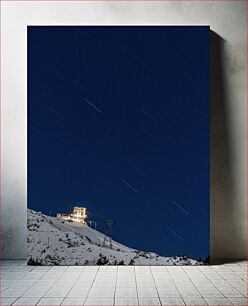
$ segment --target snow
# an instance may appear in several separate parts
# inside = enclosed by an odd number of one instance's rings
[[[35,211],[28,209],[27,214],[28,240],[28,264],[41,265],[198,265],[203,263],[187,258],[186,256],[164,257],[157,254],[133,249],[112,240],[112,248],[109,247],[109,240],[107,240],[107,245],[103,247],[103,243],[105,235],[98,231],[91,228],[86,225],[79,224],[75,222],[62,221]]]

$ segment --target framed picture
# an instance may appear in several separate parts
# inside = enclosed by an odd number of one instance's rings
[[[209,59],[210,28],[206,26],[28,26],[28,223],[28,264],[33,265],[200,265],[209,263],[210,245],[210,114]]]

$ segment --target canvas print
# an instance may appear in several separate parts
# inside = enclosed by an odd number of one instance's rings
[[[210,231],[209,223],[210,197],[209,88],[209,43],[210,29],[206,26],[28,26],[28,199],[27,222],[28,264],[33,265],[202,265],[209,263]]]

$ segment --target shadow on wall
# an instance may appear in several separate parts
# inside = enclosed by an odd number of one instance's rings
[[[232,166],[230,140],[230,132],[228,122],[228,113],[225,92],[225,85],[223,81],[223,58],[224,40],[211,30],[210,35],[210,119],[210,154],[211,154],[210,169],[210,244],[211,264],[222,263],[228,262],[230,258],[238,258],[234,255],[240,253],[234,249],[240,239],[240,230],[239,226],[235,221],[235,202],[233,198],[234,174],[233,176]]]

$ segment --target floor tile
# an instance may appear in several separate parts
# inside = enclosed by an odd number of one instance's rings
[[[65,298],[62,303],[61,305],[76,305],[83,306],[85,302],[86,299],[84,298]]]
[[[161,304],[159,298],[152,298],[146,297],[148,298],[141,298],[137,299],[139,300],[139,306],[149,306],[147,305],[160,306]]]
[[[100,281],[96,281],[94,282],[92,287],[94,288],[105,287],[103,288],[111,287],[115,287],[115,281],[102,280]]]
[[[67,297],[87,297],[88,294],[90,290],[90,286],[86,284],[87,285],[83,285],[73,286],[71,290],[68,292]]]
[[[233,305],[237,305],[242,306],[240,305],[244,306],[242,305],[248,305],[248,299],[244,297],[245,298],[228,298],[228,299]]]
[[[184,301],[180,298],[176,298],[162,297],[161,299],[160,297],[161,305],[164,306],[180,305],[185,305]]]
[[[51,287],[45,295],[45,297],[54,297],[52,298],[61,297],[65,297],[67,295],[71,288],[71,286],[63,286],[53,285],[55,286]]]
[[[210,287],[209,289],[209,287],[199,288],[201,287],[197,288],[201,296],[205,297],[218,298],[222,298],[223,296],[223,295],[220,291],[215,288]]]
[[[137,290],[136,288],[132,288],[120,287],[121,288],[116,288],[115,295],[115,297],[123,297],[130,298],[137,297]]]
[[[50,289],[51,285],[52,284],[48,284],[43,282],[41,283],[35,284],[35,285],[26,291],[23,295],[23,297],[43,297],[47,292]]]
[[[23,305],[27,306],[36,305],[40,299],[41,298],[30,298],[28,297],[22,298],[23,297],[19,298],[15,301],[13,305]]]
[[[111,288],[92,288],[89,293],[88,297],[94,298],[97,297],[106,297],[110,298],[114,296],[114,294],[115,288],[113,287],[109,287]]]
[[[162,288],[162,289],[164,288],[175,289],[176,287],[173,281],[162,280],[162,279],[158,281],[155,281],[155,286],[158,288]]]
[[[120,297],[116,297],[115,300],[115,305],[123,306],[128,305],[132,306],[131,305],[135,306],[133,305],[138,305],[138,298],[128,298]]]
[[[155,287],[149,288],[142,287],[138,287],[138,297],[158,297],[158,293]]]
[[[63,298],[42,298],[38,303],[37,305],[44,305],[46,306],[55,305],[57,306],[61,304],[63,300]]]
[[[117,280],[116,285],[116,287],[135,287],[136,285],[136,284],[135,280],[131,281],[123,279],[124,280]]]
[[[10,290],[6,290],[1,293],[1,296],[4,297],[15,297],[17,298],[22,296],[27,289],[23,290],[16,290],[8,289]]]
[[[236,289],[231,286],[225,287],[223,288],[218,286],[219,291],[226,297],[243,297],[242,293],[240,292]]]
[[[182,297],[201,297],[201,295],[196,288],[192,288],[188,289],[189,288],[186,288],[182,289],[178,289],[179,293]]]
[[[151,279],[146,280],[146,279],[139,280],[137,279],[136,281],[137,287],[148,288],[154,287],[155,285],[154,281]]]
[[[68,272],[80,272],[84,271],[85,267],[86,266],[69,266],[67,270],[65,271]]]
[[[232,305],[230,301],[226,298],[222,297],[224,298],[204,298],[208,305],[213,306],[221,305],[225,306],[228,305]]]
[[[0,301],[0,305],[4,306],[7,305],[5,306],[10,305],[13,303],[14,303],[17,298],[14,297],[10,298],[12,297],[8,297],[4,298],[6,297],[1,297]]]
[[[199,306],[207,305],[207,304],[203,298],[195,297],[183,297],[183,299],[186,305]]]
[[[176,288],[174,289],[161,288],[157,288],[159,296],[160,297],[169,297],[173,298],[176,297],[180,297],[180,295],[177,289]]]
[[[92,306],[95,305],[100,306],[104,305],[109,306],[114,305],[114,298],[97,298],[93,297],[95,298],[87,298],[84,305]]]

